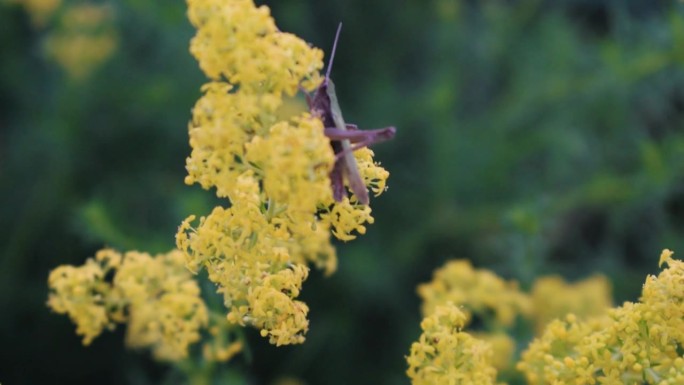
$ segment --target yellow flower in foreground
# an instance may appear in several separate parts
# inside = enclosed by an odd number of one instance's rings
[[[575,315],[569,314],[561,320],[557,319],[548,324],[542,335],[531,343],[517,366],[518,370],[523,371],[529,384],[565,383],[592,384],[594,367],[589,357],[579,356],[574,349],[581,343],[585,343],[589,346],[602,346],[599,341],[587,339],[587,337],[607,326],[610,321],[602,318],[592,319],[586,322],[580,322]]]
[[[83,266],[61,266],[52,271],[49,278],[50,295],[47,303],[55,312],[68,315],[77,325],[77,334],[83,335],[86,346],[106,328],[113,328],[116,323],[127,323],[127,344],[132,347],[150,347],[157,359],[175,361],[186,357],[189,345],[200,340],[200,330],[207,325],[208,319],[207,309],[200,296],[200,290],[192,276],[186,269],[183,254],[178,250],[155,256],[138,252],[128,252],[123,255],[112,250],[106,249],[98,252],[94,259],[88,259]],[[113,280],[107,277],[113,273]]]
[[[684,263],[671,258],[672,252],[664,250],[661,256],[661,264],[665,262],[669,266],[657,276],[649,276],[644,285],[640,301],[636,303],[625,302],[622,306],[610,310],[607,316],[581,320],[570,314],[565,321],[553,321],[539,338],[533,341],[524,353],[518,367],[526,376],[530,384],[564,383],[583,384],[684,384],[684,358],[681,351],[684,341]]]
[[[470,335],[462,331],[466,321],[466,315],[451,303],[441,306],[437,306],[432,313],[421,322],[422,333],[418,341],[413,343],[407,360],[409,367],[406,373],[414,385],[455,384],[476,384],[481,385],[494,384],[497,372],[491,363],[493,354],[490,345],[474,338]]]

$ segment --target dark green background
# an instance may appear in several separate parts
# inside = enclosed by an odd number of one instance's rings
[[[667,246],[684,256],[684,8],[676,1],[516,1],[380,0],[326,1],[283,0],[269,2],[278,25],[329,52],[337,22],[345,22],[333,73],[345,117],[363,128],[397,125],[397,138],[376,148],[377,159],[391,172],[389,192],[371,202],[376,222],[358,241],[338,245],[339,271],[329,279],[314,271],[301,296],[310,305],[311,328],[304,346],[276,348],[249,329],[253,361],[237,358],[219,373],[216,384],[269,384],[279,376],[298,376],[310,384],[407,384],[404,357],[419,334],[419,303],[414,286],[430,279],[432,271],[451,258],[466,258],[528,288],[536,276],[555,272],[575,280],[599,271],[612,279],[616,302],[637,299],[646,274],[656,272],[659,251]],[[206,214],[216,203],[211,192],[183,185],[184,159],[189,153],[186,124],[204,78],[187,49],[193,30],[187,21],[184,2],[121,0],[114,3],[119,44],[116,54],[85,82],[73,82],[41,52],[50,29],[33,29],[22,7],[0,4],[0,381],[4,384],[181,384],[182,376],[151,360],[148,353],[125,351],[122,330],[104,334],[84,349],[67,317],[52,314],[46,307],[48,271],[60,264],[80,264],[102,246],[158,252],[173,248],[176,227],[188,214]]]

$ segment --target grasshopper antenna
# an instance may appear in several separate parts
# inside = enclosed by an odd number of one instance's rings
[[[337,44],[340,34],[342,26],[342,22],[340,22],[337,30],[334,42],[326,72],[325,78],[323,82],[316,90],[312,99],[307,95],[307,101],[311,108],[312,102],[316,100],[320,91],[323,86],[327,86],[332,66],[336,50]]]
[[[331,54],[326,72],[326,82],[329,78],[330,74],[335,54],[337,45],[342,27],[342,22],[340,22],[338,26]]]

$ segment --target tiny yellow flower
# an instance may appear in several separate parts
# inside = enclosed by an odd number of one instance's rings
[[[671,250],[667,249],[664,249],[661,254],[660,257],[658,266],[661,267],[662,267],[663,263],[666,263],[670,261],[673,254],[674,254]]]

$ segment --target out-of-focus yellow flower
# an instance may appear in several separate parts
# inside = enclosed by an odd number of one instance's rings
[[[186,357],[189,345],[200,340],[200,330],[207,325],[208,319],[207,309],[200,296],[200,290],[192,275],[186,270],[183,254],[178,250],[155,256],[138,252],[128,252],[123,255],[110,249],[98,251],[94,259],[88,259],[83,266],[61,266],[52,271],[49,278],[50,294],[48,304],[55,312],[68,315],[77,325],[77,334],[83,335],[86,346],[107,327],[113,328],[116,323],[127,323],[127,344],[132,347],[150,347],[157,359],[175,361]],[[113,279],[107,277],[113,274]]]
[[[661,253],[659,260],[658,267],[662,267],[663,264],[668,263],[673,260],[672,259],[672,255],[675,253],[668,249],[664,249]]]
[[[625,302],[622,306],[610,310],[607,316],[591,318],[583,321],[570,314],[565,321],[552,321],[539,338],[535,339],[524,353],[518,367],[526,376],[530,384],[564,383],[585,384],[630,384],[637,383],[660,384],[684,384],[684,360],[681,351],[684,341],[684,263],[671,258],[672,252],[664,249],[660,262],[669,266],[656,277],[651,275],[646,279],[640,300],[636,303]]]
[[[197,30],[189,48],[211,81],[202,87],[203,95],[195,105],[189,130],[192,152],[186,163],[187,172],[186,183],[198,183],[205,189],[215,188],[217,196],[229,200],[225,207],[216,207],[209,215],[200,217],[198,224],[191,215],[180,226],[176,237],[177,245],[185,254],[188,267],[193,271],[206,268],[210,280],[216,284],[228,310],[227,318],[232,324],[254,326],[275,345],[301,343],[308,328],[308,307],[296,299],[307,276],[309,262],[329,274],[337,268],[336,253],[330,242],[330,234],[345,241],[366,232],[365,224],[373,222],[370,208],[350,198],[336,203],[332,196],[330,176],[336,158],[321,121],[305,112],[283,118],[281,112],[284,97],[291,97],[301,90],[312,91],[320,84],[323,53],[295,36],[278,30],[267,7],[254,5],[253,0],[188,0],[188,17]],[[384,191],[388,173],[373,162],[371,150],[359,150],[354,154],[359,159],[361,177],[377,196]]]
[[[534,309],[532,314],[537,332],[541,332],[550,321],[556,318],[561,318],[570,313],[574,314],[579,317],[597,316],[605,313],[612,305],[612,299],[610,282],[603,275],[598,275],[570,284],[566,283],[561,276],[548,276],[537,279],[534,284],[531,295]]]
[[[72,79],[81,80],[85,78],[106,61],[113,53],[117,45],[117,36],[114,28],[113,19],[114,14],[112,8],[105,4],[94,4],[84,3],[71,6],[65,10],[58,21],[57,25],[46,38],[44,47],[47,55],[57,62],[67,73]]]
[[[187,356],[188,346],[200,340],[200,330],[208,324],[208,315],[206,307],[200,296],[200,290],[192,275],[185,267],[184,255],[179,251],[175,250],[170,253],[153,257],[146,253],[128,252],[124,255],[123,261],[114,278],[114,288],[128,304],[127,337],[127,344],[132,347],[151,347],[156,358],[161,360],[176,361]]]
[[[406,358],[409,366],[407,373],[413,385],[458,384],[495,384],[497,370],[492,366],[492,351],[490,345],[462,331],[467,319],[466,315],[453,304],[448,303],[434,308],[433,312],[421,322],[422,333],[418,341],[413,343],[410,350],[410,355]]]
[[[300,115],[305,112],[308,112],[308,108],[306,102],[297,96],[291,97],[284,97],[280,106],[276,111],[276,121],[287,121],[292,118]]]
[[[419,285],[418,292],[422,300],[422,312],[424,316],[430,315],[436,307],[449,302],[461,307],[469,322],[473,315],[480,315],[485,322],[491,322],[493,329],[512,326],[517,316],[521,315],[528,316],[531,310],[531,302],[528,296],[520,291],[516,282],[503,280],[490,271],[482,269],[474,269],[468,260],[453,260],[434,272],[433,280],[426,284]]]
[[[63,265],[52,270],[48,279],[48,284],[51,291],[48,300],[48,306],[55,312],[59,314],[67,314],[77,326],[76,334],[83,336],[83,344],[88,345],[106,328],[114,328],[114,321],[111,316],[113,304],[111,303],[112,289],[111,285],[105,281],[105,276],[119,265],[121,256],[106,250],[98,252],[95,259],[88,259],[84,265],[80,266]]]
[[[14,3],[22,5],[26,10],[30,17],[32,23],[35,27],[42,28],[54,14],[62,2],[61,0],[5,0],[9,3]]]
[[[236,341],[238,342],[233,342],[226,346],[224,346],[217,344],[208,343],[203,346],[203,355],[205,359],[209,361],[222,362],[226,362],[228,361],[237,354],[241,352],[243,348],[242,342]]]
[[[441,22],[448,22],[453,23],[459,16],[461,12],[461,2],[450,0],[436,0],[432,5],[434,11]]]
[[[513,364],[513,358],[516,351],[516,341],[509,335],[501,331],[495,331],[497,332],[485,333],[477,332],[471,333],[473,337],[484,342],[485,342],[491,346],[492,354],[491,365],[499,371],[511,368]]]

